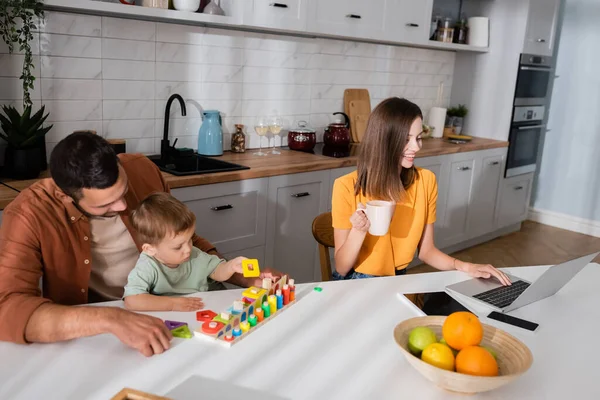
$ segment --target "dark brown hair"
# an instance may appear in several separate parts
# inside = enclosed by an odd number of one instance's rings
[[[358,177],[355,187],[355,195],[360,194],[381,200],[400,201],[407,190],[417,178],[417,169],[413,166],[407,169],[400,166],[412,123],[418,118],[423,118],[420,108],[415,104],[407,100],[396,97],[392,97],[381,102],[370,115],[364,137],[361,142],[358,165]]]
[[[167,193],[162,192],[152,194],[142,201],[136,209],[132,212],[131,217],[132,224],[138,234],[139,239],[144,243],[155,245],[159,243],[169,235],[176,235],[189,230],[195,226],[196,218],[186,205]]]

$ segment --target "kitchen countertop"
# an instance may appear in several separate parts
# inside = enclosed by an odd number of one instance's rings
[[[594,341],[600,319],[598,284],[600,278],[600,265],[591,262],[555,295],[511,312],[512,316],[539,323],[538,331],[532,333],[486,318],[489,307],[472,308],[474,301],[463,303],[484,322],[506,331],[525,343],[532,352],[534,360],[530,370],[510,384],[492,392],[469,396],[443,391],[420,375],[404,358],[393,338],[393,328],[402,321],[423,314],[400,293],[422,293],[443,291],[446,286],[469,278],[464,272],[450,271],[392,277],[320,283],[322,292],[313,291],[315,283],[297,285],[297,303],[230,349],[201,339],[173,339],[171,348],[163,354],[147,358],[121,344],[114,336],[106,334],[59,343],[20,345],[0,341],[0,398],[15,400],[44,399],[70,399],[107,400],[126,387],[164,396],[186,379],[196,376],[223,381],[228,384],[269,392],[262,398],[309,399],[397,399],[406,398],[455,400],[600,398],[595,359],[600,359],[600,350]],[[206,309],[222,311],[241,295],[241,289],[193,294],[202,297]],[[159,318],[186,322],[193,331],[200,325],[193,312],[151,312]],[[504,269],[508,273],[533,282],[547,269],[543,266]],[[196,399],[202,397],[202,385],[192,391],[175,399]],[[230,388],[225,384],[221,398],[232,398]],[[123,307],[121,300],[101,305]]]
[[[253,149],[241,154],[226,152],[218,159],[239,164],[250,167],[249,171],[245,170],[183,176],[174,176],[167,173],[163,173],[171,188],[177,188],[258,178],[347,167],[356,165],[358,157],[357,146],[353,145],[351,156],[343,158],[336,158],[315,154],[282,149],[280,155],[269,155],[265,157],[260,157],[253,155],[257,150]],[[421,151],[417,154],[418,158],[497,148],[507,147],[509,142],[480,138],[474,138],[471,142],[463,144],[453,144],[441,139],[425,139]],[[0,186],[0,210],[4,209],[19,193],[5,186]],[[40,179],[15,181],[6,179],[5,183],[22,191]],[[39,179],[50,176],[46,170]]]

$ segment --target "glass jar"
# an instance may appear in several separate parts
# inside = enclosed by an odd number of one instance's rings
[[[238,153],[244,153],[246,149],[245,143],[246,139],[245,135],[243,132],[244,124],[235,124],[236,132],[232,134],[231,139],[231,152]]]
[[[452,23],[452,18],[445,18],[441,23],[438,29],[437,36],[437,41],[448,43],[452,43],[454,34],[454,29]]]

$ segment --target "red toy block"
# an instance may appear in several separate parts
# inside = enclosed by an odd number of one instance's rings
[[[216,313],[210,310],[201,310],[196,313],[196,319],[201,322],[210,321],[217,315]]]

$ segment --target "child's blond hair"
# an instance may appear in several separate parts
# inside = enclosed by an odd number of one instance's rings
[[[176,235],[189,230],[195,226],[196,219],[194,215],[185,204],[178,200],[168,193],[161,192],[152,194],[142,201],[136,209],[132,212],[131,217],[132,224],[137,232],[139,239],[144,243],[155,245],[159,243],[170,235]]]

